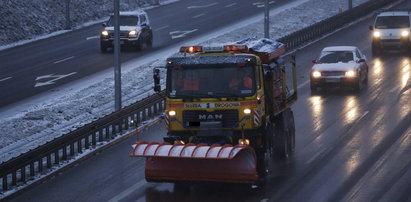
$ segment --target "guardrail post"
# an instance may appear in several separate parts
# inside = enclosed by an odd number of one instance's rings
[[[35,175],[34,162],[30,163],[30,176],[34,176]]]
[[[75,153],[74,148],[74,143],[71,143],[70,146],[70,156],[74,156]]]
[[[63,148],[62,160],[67,160],[67,147],[66,144]]]
[[[12,174],[12,180],[11,185],[15,186],[17,183],[17,175],[16,171],[13,171]]]
[[[97,137],[96,132],[93,132],[92,137],[92,145],[95,146],[96,146],[96,143],[97,139],[96,141]]]
[[[41,174],[43,171],[43,157],[39,159],[38,162],[38,170]]]
[[[52,167],[51,160],[51,154],[50,154],[48,155],[47,156],[47,168],[51,168]]]
[[[8,190],[8,184],[7,175],[3,176],[2,175],[3,180],[3,184],[2,182],[3,187],[3,191]]]
[[[59,151],[58,150],[54,152],[54,156],[55,156],[54,162],[55,164],[59,164],[60,160],[59,157]]]
[[[22,182],[26,182],[26,168],[24,165],[21,169],[21,180]]]
[[[84,144],[85,148],[85,149],[89,149],[89,136],[87,136],[83,139],[85,139],[85,146]]]

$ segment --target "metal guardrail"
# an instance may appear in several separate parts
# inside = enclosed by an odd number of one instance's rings
[[[58,165],[62,161],[70,160],[85,150],[96,146],[98,142],[109,141],[121,132],[136,126],[146,119],[156,116],[163,111],[165,106],[164,99],[164,92],[144,99],[117,112],[115,112],[56,139],[46,144],[10,160],[0,165],[1,188],[1,192],[7,191],[11,188],[27,182],[28,178],[32,178],[36,175],[45,173],[53,167],[53,165]],[[286,44],[289,50],[295,49],[303,44],[335,30],[344,25],[368,14],[390,3],[395,2],[399,0],[372,0],[359,6],[297,31],[277,40]]]
[[[78,129],[45,144],[37,148],[10,160],[0,165],[0,176],[2,179],[2,191],[5,191],[20,184],[24,183],[28,180],[27,175],[32,179],[35,175],[45,173],[55,165],[59,165],[61,161],[69,160],[85,150],[96,146],[98,142],[109,141],[123,131],[135,127],[142,122],[159,114],[164,110],[164,92],[146,98],[136,103],[104,117],[96,121],[86,125]]]

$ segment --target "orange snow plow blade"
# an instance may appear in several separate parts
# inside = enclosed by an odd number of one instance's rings
[[[130,156],[135,157],[147,157],[146,161],[145,174],[147,181],[207,181],[224,182],[247,183],[252,183],[258,181],[258,176],[256,170],[256,157],[255,152],[250,146],[214,145],[209,146],[204,144],[194,145],[196,144],[177,144],[173,145],[166,143],[156,143],[138,142],[133,146],[133,150]]]

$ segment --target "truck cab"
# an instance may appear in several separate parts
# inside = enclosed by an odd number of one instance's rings
[[[375,57],[386,49],[404,49],[411,50],[411,34],[410,36],[411,28],[411,11],[402,11],[396,10],[394,11],[385,11],[378,14],[374,22],[374,25],[369,28],[372,32],[372,52]]]

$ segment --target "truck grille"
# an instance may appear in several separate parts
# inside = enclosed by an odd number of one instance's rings
[[[185,125],[192,126],[200,126],[201,122],[220,122],[222,123],[222,127],[227,128],[233,127],[238,121],[238,111],[236,110],[217,110],[212,112],[208,112],[204,110],[186,110],[188,111],[183,111],[183,121]],[[198,124],[193,124],[193,122],[196,123],[200,123]]]

